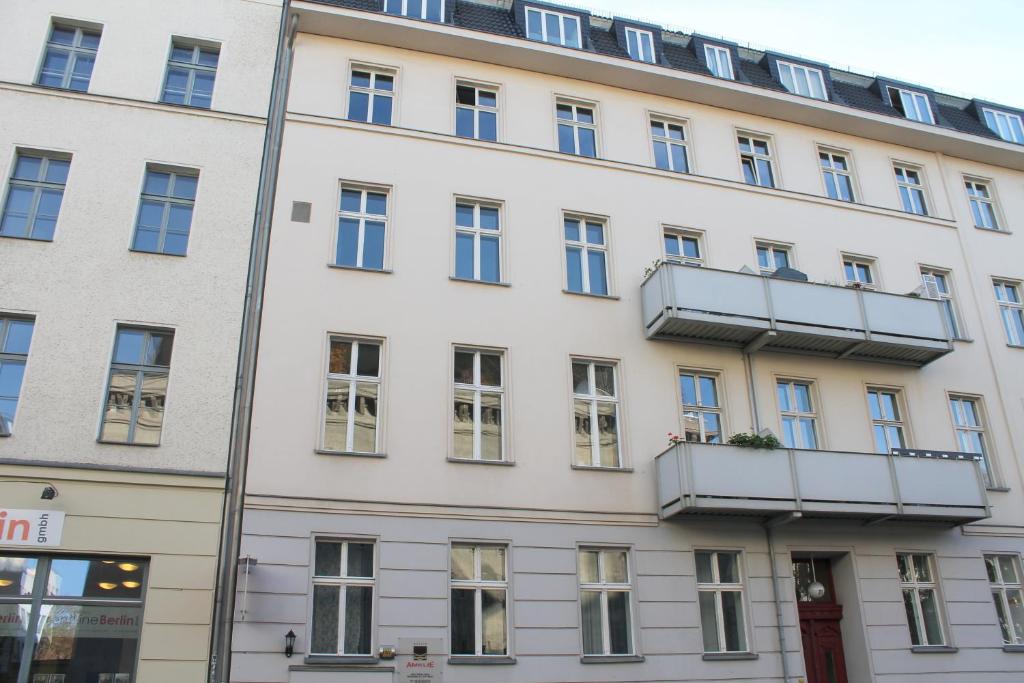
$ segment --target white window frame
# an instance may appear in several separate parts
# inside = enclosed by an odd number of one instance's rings
[[[346,100],[346,120],[377,125],[396,125],[397,114],[398,110],[397,105],[399,85],[398,80],[398,69],[387,67],[354,62],[349,64],[348,75],[348,96]],[[368,94],[367,113],[367,119],[363,121],[352,119],[351,102],[351,92],[362,92]],[[391,98],[391,110],[390,119],[387,124],[376,124],[373,120],[375,102],[378,96]],[[358,71],[371,74],[370,86],[356,86],[353,81],[353,74]],[[392,90],[378,89],[376,85],[378,76],[392,77]]]
[[[847,151],[818,145],[819,164],[825,188],[825,196],[838,201],[843,201],[856,204],[858,195],[852,161],[852,155]],[[849,198],[842,197],[840,177],[846,177],[850,194]],[[829,194],[829,178],[838,195],[832,198]],[[838,167],[837,163],[843,163],[846,167],[845,171]],[[821,156],[827,156],[827,166],[824,165],[825,161]]]
[[[563,254],[565,270],[565,289],[566,293],[606,297],[614,297],[611,276],[609,222],[603,218],[571,213],[564,213],[562,223]],[[602,252],[604,256],[605,279],[607,292],[604,294],[592,292],[589,262],[589,255],[591,251]],[[569,288],[569,248],[580,250],[581,256],[581,273],[582,291],[578,292]],[[603,244],[593,244],[587,241],[586,233],[588,223],[602,226]],[[579,240],[569,240],[565,235],[565,220],[573,220],[579,223],[580,236]]]
[[[475,645],[473,654],[461,654],[451,653],[452,658],[470,657],[507,658],[511,656],[511,607],[509,583],[509,544],[493,543],[453,541],[449,547],[450,562],[456,548],[471,549],[473,553],[474,567],[474,577],[470,579],[456,579],[453,575],[453,571],[449,570],[449,616],[451,613],[452,597],[454,590],[474,590],[474,607]],[[502,590],[505,594],[505,652],[497,654],[483,654],[483,623],[482,594],[484,590]],[[482,578],[481,559],[481,552],[483,548],[503,550],[504,563],[503,572],[504,580],[486,580]],[[452,633],[455,623],[449,623],[449,642],[454,640]]]
[[[774,162],[773,143],[771,136],[751,133],[744,131],[737,131],[736,136],[740,165],[740,177],[742,182],[751,186],[772,189],[780,189],[781,183],[777,166]],[[763,184],[758,161],[763,161],[768,164],[771,183],[767,185]],[[748,159],[750,160],[755,182],[751,183],[747,182],[743,162]],[[755,151],[755,142],[761,142],[765,144],[768,153],[760,153]],[[743,140],[746,140],[750,151],[746,152],[742,150]]]
[[[975,228],[997,231],[1003,231],[1003,223],[993,185],[990,180],[972,176],[964,176],[963,180]],[[988,214],[983,210],[984,206],[988,208]],[[984,223],[991,221],[990,225]]]
[[[897,86],[888,86],[888,92],[890,100],[894,108],[901,110],[906,119],[922,123],[936,124],[929,97],[925,93],[911,90]]]
[[[931,203],[925,180],[923,167],[917,165],[894,161],[893,165],[894,175],[898,192],[901,211],[915,215],[929,216]],[[913,199],[915,193],[919,193],[921,211],[917,211]],[[918,179],[917,184],[911,181],[912,175]],[[901,179],[901,174],[906,179]]]
[[[949,331],[953,339],[966,339],[967,335],[957,301],[955,290],[952,281],[952,272],[946,269],[925,266],[921,266],[920,271],[926,297],[940,302],[951,328]],[[929,279],[936,292],[933,297],[929,283]],[[942,287],[938,284],[942,281]]]
[[[570,358],[570,378],[571,402],[573,466],[577,468],[618,469],[625,468],[623,448],[623,437],[620,366],[617,361],[575,356]],[[601,465],[599,417],[598,405],[603,403],[614,406],[617,463],[613,466]],[[591,455],[589,464],[576,463],[575,453],[576,447],[575,405],[576,401],[586,402],[589,408]],[[611,367],[614,392],[612,396],[603,396],[597,392],[595,366]],[[582,364],[587,366],[590,393],[576,393],[571,365]]]
[[[428,4],[427,0],[422,0],[420,7],[420,15],[409,14],[408,6],[409,0],[397,0],[401,5],[401,13],[397,15],[386,10],[386,5],[393,0],[384,0],[384,11],[395,16],[400,16],[425,20],[430,20],[427,18]],[[444,22],[445,14],[445,0],[440,0],[440,21]]]
[[[664,257],[666,261],[697,267],[705,267],[707,257],[705,245],[705,237],[703,232],[694,230],[663,225],[662,230]],[[696,243],[698,256],[694,257],[685,255],[684,244],[687,240]],[[667,242],[671,239],[675,240],[679,248],[679,255],[670,254],[667,248]]]
[[[1024,334],[1020,333],[1011,322],[1015,319],[1019,321],[1024,321],[1024,299],[1022,299],[1022,283],[1018,281],[994,278],[993,283],[994,292],[1007,340],[1009,346],[1024,347]]]
[[[504,349],[463,345],[454,345],[452,349],[452,399],[450,405],[454,408],[456,392],[460,390],[473,392],[473,453],[471,458],[456,455],[454,441],[454,410],[451,414],[451,426],[452,444],[449,457],[453,460],[492,463],[509,463],[508,451],[507,406],[507,355]],[[501,412],[501,436],[500,440],[501,456],[498,460],[484,459],[482,449],[482,430],[483,426],[482,397],[483,393],[499,395],[499,408]],[[500,362],[501,384],[496,386],[482,384],[481,376],[481,354],[498,355]],[[469,383],[456,382],[454,375],[455,361],[455,353],[467,353],[473,355],[473,382]]]
[[[704,48],[706,65],[713,76],[729,80],[735,80],[735,74],[732,62],[730,49],[722,46],[710,44],[705,44]],[[718,73],[723,65],[721,60],[724,55],[724,64],[728,72],[727,74]]]
[[[959,451],[970,453],[980,456],[980,463],[988,486],[994,485],[995,479],[992,462],[993,456],[991,444],[988,434],[986,410],[981,396],[956,393],[949,393],[947,396],[955,439]],[[981,453],[967,449],[966,437],[971,434],[978,435],[981,446]],[[963,403],[970,403],[973,407],[973,411],[977,424],[971,423],[966,412],[963,407]]]
[[[373,656],[377,639],[377,607],[378,589],[376,584],[379,571],[379,544],[376,538],[313,536],[313,556],[310,560],[309,625],[309,656],[356,657]],[[373,577],[353,577],[343,576],[337,577],[317,576],[315,564],[316,543],[342,543],[340,566],[340,573],[347,574],[348,568],[348,552],[350,543],[371,545],[373,549]],[[357,587],[367,587],[371,588],[370,649],[369,653],[344,653],[346,601],[348,586]],[[314,639],[312,631],[314,626],[313,615],[315,603],[315,586],[339,586],[338,621],[338,649],[332,653],[321,653],[312,651]]]
[[[506,283],[505,262],[504,216],[504,208],[501,202],[493,200],[488,200],[457,196],[455,200],[456,213],[453,223],[454,230],[453,241],[452,277],[458,280],[496,284]],[[498,244],[498,277],[496,281],[482,279],[481,262],[481,241],[482,237],[495,238]],[[460,234],[473,236],[473,245],[474,273],[472,278],[465,278],[457,275],[458,255],[457,239]],[[481,227],[481,208],[493,209],[497,211],[498,217],[498,228],[494,230]],[[473,226],[459,226],[457,220],[458,205],[473,206]]]
[[[887,455],[891,454],[893,448],[908,448],[910,443],[908,437],[909,431],[907,422],[905,396],[902,388],[885,386],[869,385],[867,389],[867,397],[869,409],[869,417],[871,424],[872,443],[876,452],[882,453]],[[883,394],[892,396],[896,414],[891,416],[886,413],[885,404],[881,399]],[[878,451],[877,437],[875,433],[876,427],[881,427],[886,447],[885,451]],[[889,429],[897,429],[902,439],[902,445],[891,443]],[[871,412],[871,404],[872,394],[876,395],[880,418],[876,418]]]
[[[841,257],[845,286],[873,290],[880,287],[877,275],[877,262],[876,258],[847,253],[843,253]],[[867,274],[867,279],[861,279],[861,272],[862,268]],[[849,269],[853,270],[854,277],[850,279]]]
[[[625,35],[627,46],[627,51],[632,59],[638,61],[652,64],[656,63],[654,34],[651,31],[627,26],[625,29]],[[636,55],[631,48],[630,38],[633,36],[638,53]]]
[[[323,415],[320,428],[320,444],[324,451],[334,453],[373,455],[380,453],[382,438],[383,375],[384,369],[384,339],[335,334],[329,334],[327,340],[327,355],[324,378],[323,401]],[[346,421],[345,449],[340,450],[329,448],[326,441],[327,421],[327,403],[330,397],[330,380],[348,382],[348,411]],[[357,408],[358,388],[362,385],[374,385],[377,389],[377,413],[375,417],[374,436],[374,448],[370,451],[356,451],[354,446],[355,422]],[[332,373],[329,368],[332,342],[345,342],[353,345],[349,361],[350,373]],[[359,349],[364,345],[376,345],[378,349],[378,374],[374,376],[358,374]]]
[[[587,158],[600,158],[600,146],[598,122],[598,109],[596,103],[557,96],[554,111],[556,149],[561,153]],[[594,137],[594,157],[581,154],[580,129],[588,129],[593,131]],[[560,144],[559,127],[563,125],[571,127],[573,131],[574,150],[570,152],[562,151]],[[572,112],[572,119],[558,118],[558,106],[570,107]],[[590,111],[593,122],[589,123],[579,120],[579,109],[585,109]]]
[[[584,657],[632,657],[637,655],[637,628],[636,612],[633,602],[633,581],[634,572],[631,548],[619,546],[604,546],[582,545],[577,548],[577,563],[580,564],[580,555],[584,552],[596,552],[598,561],[598,583],[584,583],[578,567],[577,573],[579,590],[581,629],[583,622],[583,592],[598,592],[600,596],[602,635],[602,654],[583,654]],[[610,592],[627,592],[630,641],[629,652],[611,654],[610,618],[608,604],[608,596]],[[624,553],[626,561],[626,583],[614,583],[605,581],[604,552]],[[581,652],[584,650],[581,632]]]
[[[470,139],[493,142],[480,137],[480,113],[493,113],[495,117],[495,142],[502,140],[501,129],[501,88],[496,85],[457,78],[455,96],[455,119],[453,123],[453,129],[457,135],[458,113],[460,109],[473,111],[474,135]],[[475,105],[462,104],[458,102],[458,88],[471,88],[474,92]],[[493,93],[495,100],[495,106],[491,107],[479,104],[481,91]]]
[[[1024,625],[1013,623],[1008,592],[1016,592],[1019,600],[1024,593],[1024,579],[1022,575],[1021,558],[1019,554],[1011,553],[986,553],[984,557],[993,601],[997,611],[997,618],[1002,618],[999,624],[1003,634],[1003,645],[1018,646],[1024,645]],[[1003,571],[1001,560],[1009,560],[1016,575],[1016,581],[1008,580]]]
[[[712,414],[717,416],[719,426],[717,443],[721,444],[726,442],[725,410],[722,377],[721,372],[696,369],[687,367],[677,367],[677,388],[681,409],[682,437],[686,437],[686,417],[688,413],[695,413],[697,418],[699,437],[698,443],[708,443],[705,421],[705,415]],[[696,403],[692,404],[686,403],[681,389],[681,379],[684,375],[694,377]],[[717,402],[714,406],[706,404],[702,395],[700,379],[711,379],[714,385]]]
[[[9,314],[0,311],[0,369],[6,363],[13,365],[20,365],[22,369],[22,380],[18,387],[17,393],[13,395],[0,395],[1,399],[14,400],[15,406],[9,422],[0,414],[0,436],[10,436],[13,430],[13,424],[16,419],[24,382],[24,376],[27,371],[28,361],[31,350],[31,343],[35,330],[36,318]],[[29,347],[24,353],[4,350],[6,346],[12,323],[27,324],[31,326],[31,330],[29,334]]]
[[[689,146],[689,127],[687,120],[651,114],[649,118],[649,124],[648,128],[652,143],[652,154],[655,168],[662,168],[657,165],[657,155],[655,151],[655,146],[660,143],[666,146],[669,168],[660,170],[667,170],[680,173],[692,173],[692,161]],[[673,146],[681,147],[683,151],[683,157],[686,168],[675,168],[674,158],[670,151]],[[681,129],[682,139],[676,139],[668,135],[669,126]],[[655,133],[654,124],[662,125],[667,134],[663,135]]]
[[[713,593],[715,597],[716,624],[720,648],[716,653],[739,652],[751,652],[750,629],[750,617],[745,598],[745,574],[743,564],[743,552],[738,550],[728,550],[694,549],[695,565],[697,555],[703,553],[709,554],[712,571],[713,583],[705,583],[697,582],[698,595],[702,593]],[[738,592],[740,604],[743,616],[743,628],[740,633],[743,639],[744,649],[732,651],[726,649],[726,641],[724,611],[722,596],[722,592]],[[722,583],[719,569],[718,556],[722,554],[734,555],[737,568],[739,583]]]
[[[780,76],[780,80],[789,93],[824,101],[828,101],[828,92],[822,71],[817,68],[780,60],[776,61]],[[806,84],[806,92],[800,92],[802,82]],[[815,83],[820,89],[820,96],[815,94]]]
[[[767,240],[755,240],[755,259],[759,272],[763,275],[767,276],[773,274],[779,267],[765,268],[761,265],[760,256],[760,252],[763,248],[767,250],[772,266],[776,263],[775,252],[785,253],[788,268],[796,268],[795,264],[794,251],[793,246],[789,244],[766,241]]]
[[[821,414],[818,408],[817,384],[814,380],[780,376],[775,378],[776,384],[776,400],[778,407],[781,440],[784,440],[785,430],[783,426],[786,417],[795,419],[797,428],[793,431],[796,439],[792,448],[797,449],[824,450],[822,439],[823,430],[820,424]],[[801,411],[798,406],[795,387],[798,384],[806,386],[810,405],[810,412]],[[798,427],[801,420],[810,420],[815,441],[813,445],[804,444],[803,430]],[[785,385],[791,409],[784,410],[782,404],[778,402],[778,387],[781,383]]]
[[[1019,114],[987,108],[983,108],[982,110],[986,125],[1002,139],[1006,141],[1020,144],[1024,144],[1024,124]],[[1017,124],[1015,132],[1013,124],[1014,120]]]
[[[934,554],[918,552],[897,552],[897,576],[900,582],[901,600],[905,605],[904,591],[912,591],[914,616],[916,624],[908,624],[912,640],[915,625],[919,639],[924,640],[928,639],[920,597],[922,591],[929,591],[933,592],[941,639],[941,642],[923,642],[912,647],[942,647],[947,645],[948,640],[947,627]],[[925,558],[931,577],[931,581],[924,581],[917,574],[917,569],[914,556]],[[904,557],[911,568],[913,575],[912,580],[908,581],[904,580],[899,570],[899,557]]]
[[[391,229],[390,220],[393,196],[390,187],[369,185],[340,181],[336,209],[331,265],[336,267],[351,268],[376,272],[387,271],[390,251],[389,246]],[[382,261],[380,269],[365,266],[364,252],[367,221],[384,223],[384,233]],[[340,222],[342,218],[358,220],[358,231],[356,260],[355,265],[338,264],[338,244],[341,237],[341,227]],[[382,215],[367,213],[368,194],[384,194],[386,205],[386,213]],[[340,209],[344,190],[361,193],[359,212]]]
[[[532,12],[540,15],[541,33],[541,42],[572,48],[582,48],[584,38],[582,32],[580,17],[576,15],[554,11],[546,8],[527,6],[525,10],[526,32],[529,38],[529,29],[530,13]],[[548,40],[548,29],[546,17],[550,15],[559,17],[559,24],[560,40],[556,42]],[[566,20],[575,23],[579,44],[566,44],[565,39],[565,33],[564,29]]]

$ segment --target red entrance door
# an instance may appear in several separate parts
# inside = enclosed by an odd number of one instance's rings
[[[807,683],[848,683],[840,625],[843,608],[836,602],[831,573],[831,561],[823,559],[813,559],[813,571],[811,566],[812,560],[794,560],[794,573],[803,648],[807,673]],[[815,578],[826,587],[823,596],[812,597],[810,587]]]

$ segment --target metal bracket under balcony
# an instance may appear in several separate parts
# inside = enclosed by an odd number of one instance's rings
[[[934,522],[961,525],[991,517],[984,474],[977,459],[889,455],[829,451],[782,449],[771,450],[683,442],[656,456],[656,465],[660,518],[665,519],[678,515],[827,518],[843,518],[874,522],[889,520]]]
[[[641,293],[645,330],[648,338],[735,346],[749,351],[766,350],[922,366],[954,350],[940,303],[931,299],[776,278],[662,262],[643,284]]]

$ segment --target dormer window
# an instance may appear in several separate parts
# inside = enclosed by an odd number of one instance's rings
[[[779,60],[777,63],[780,79],[785,88],[791,93],[820,100],[828,100],[822,70]]]
[[[627,43],[627,49],[631,58],[635,60],[650,63],[655,63],[654,39],[653,32],[627,27],[626,26],[625,31]]]
[[[935,123],[929,100],[925,94],[891,86],[887,90],[893,107],[897,109],[904,117],[910,120],[931,124]]]
[[[442,22],[444,14],[444,0],[386,0],[384,12],[403,16],[431,21]]]
[[[1001,138],[1006,141],[1024,144],[1024,128],[1021,117],[1015,114],[984,108],[982,111],[987,126]]]
[[[533,7],[526,7],[527,35],[529,39],[541,41],[567,47],[580,48],[582,44],[581,39],[580,18],[576,16]]]
[[[713,76],[725,79],[734,80],[735,78],[729,49],[724,47],[706,44],[704,48],[707,65]]]

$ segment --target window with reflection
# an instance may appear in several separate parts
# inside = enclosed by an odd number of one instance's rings
[[[346,540],[316,539],[315,544],[311,629],[309,655],[359,655],[368,656],[372,654],[372,622],[375,581],[374,542],[366,540]]]
[[[595,111],[595,106],[591,104],[582,105],[567,101],[559,100],[556,104],[556,119],[559,151],[565,153],[588,157],[597,157],[597,129]]]
[[[994,279],[993,283],[995,296],[999,309],[1000,316],[1003,322],[1008,344],[1016,347],[1024,346],[1024,304],[1020,292],[1020,283]]]
[[[385,13],[438,22],[443,21],[444,11],[444,0],[385,0]]]
[[[934,556],[930,554],[901,553],[896,556],[901,589],[913,646],[940,646],[945,645],[944,627],[938,592],[938,584],[934,569]]]
[[[770,141],[768,139],[746,135],[738,135],[738,141],[741,164],[744,181],[748,184],[771,188],[775,188],[775,182]]]
[[[459,198],[456,202],[455,251],[455,278],[495,283],[501,282],[501,243],[502,239],[501,208],[496,204]]]
[[[698,596],[704,652],[709,653],[748,651],[743,594],[744,587],[739,552],[712,551],[696,551],[695,556]]]
[[[903,211],[920,215],[928,215],[928,208],[922,178],[922,171],[918,168],[914,168],[904,165],[894,165],[894,171]]]
[[[349,95],[348,120],[366,122],[384,125],[391,125],[395,90],[395,72],[386,71],[355,66],[351,72]]]
[[[669,261],[691,266],[700,267],[704,265],[703,243],[703,236],[701,232],[681,230],[666,227],[663,232],[663,241],[665,249],[665,257]]]
[[[575,448],[574,463],[580,467],[621,468],[619,421],[619,403],[617,387],[616,366],[612,363],[573,359],[572,367]]]
[[[632,593],[631,570],[628,550],[624,548],[581,548],[578,553],[578,565],[584,656],[601,656],[632,655],[634,651],[634,631],[631,597]]]
[[[101,29],[53,23],[45,54],[37,81],[39,85],[84,92],[88,90],[101,36]]]
[[[202,45],[196,42],[176,39],[172,45],[162,97],[163,102],[208,109],[211,107],[213,90],[219,58],[219,46],[209,45]]]
[[[383,270],[385,259],[385,243],[388,215],[388,195],[385,189],[371,189],[352,186],[343,186],[341,190],[335,251],[335,265],[374,270]]]
[[[453,374],[454,392],[452,458],[481,461],[504,461],[505,457],[503,421],[505,412],[503,377],[505,373],[503,367],[504,354],[500,351],[465,348],[456,348],[454,352]]]
[[[819,159],[828,198],[849,202],[855,201],[853,186],[851,165],[846,153],[819,148]]]
[[[719,396],[717,375],[680,369],[679,376],[683,421],[683,434],[686,441],[704,443],[722,443],[722,409]]]
[[[462,137],[490,141],[497,141],[498,110],[497,88],[480,86],[459,82],[456,87],[456,135]]]
[[[25,238],[48,241],[52,240],[63,198],[71,161],[70,157],[33,152],[19,152],[16,158],[9,184],[0,227],[0,236]]]
[[[198,172],[184,169],[173,170],[150,166],[146,170],[132,250],[180,256],[186,255],[198,184]]]
[[[988,461],[989,457],[985,423],[980,398],[955,395],[950,395],[949,402],[958,446],[961,452],[976,454],[988,483],[992,485],[992,475]]]
[[[902,406],[902,392],[898,390],[879,388],[868,388],[868,398],[875,449],[877,453],[888,454],[894,449],[901,449],[907,446]]]
[[[159,446],[167,394],[167,388],[173,340],[173,331],[118,326],[107,391],[107,399],[99,438],[102,442]]]
[[[685,125],[682,121],[651,117],[651,132],[656,168],[683,173],[689,173],[688,152]]]
[[[527,7],[526,11],[527,35],[529,39],[541,41],[564,46],[577,48],[581,47],[581,39],[580,20],[578,16],[556,12],[551,10],[534,7]]]
[[[770,275],[780,268],[788,268],[792,267],[791,250],[790,246],[761,242],[755,244],[759,270],[762,275]]]
[[[29,681],[33,683],[134,683],[143,612],[143,588],[146,582],[148,560],[132,558],[111,558],[41,557],[0,555],[0,682]]]
[[[10,435],[14,422],[34,327],[34,319],[15,317],[0,317],[0,436]]]
[[[818,449],[817,428],[817,413],[815,407],[811,383],[791,380],[777,380],[777,396],[782,426],[782,440],[785,448],[810,449]]]
[[[508,656],[508,615],[507,550],[506,546],[488,545],[453,544],[451,550],[450,595],[451,627],[451,656]]]
[[[570,216],[565,216],[564,221],[564,235],[566,260],[567,292],[594,294],[603,296],[609,294],[608,269],[608,249],[605,224],[599,220]]]
[[[323,449],[337,452],[370,454],[378,452],[378,420],[381,389],[381,356],[382,342],[375,340],[351,339],[332,337],[330,341],[323,433]]]
[[[1004,645],[1024,645],[1024,600],[1020,556],[1015,554],[999,554],[997,555],[985,555],[984,559],[993,600],[1002,633]]]

